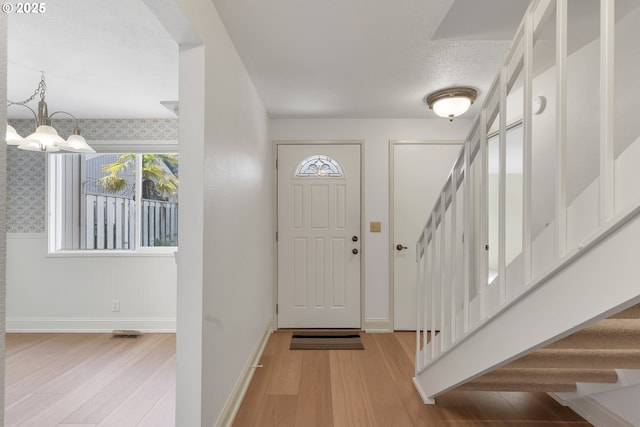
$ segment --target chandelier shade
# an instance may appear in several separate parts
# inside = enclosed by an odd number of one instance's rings
[[[8,145],[19,145],[23,143],[24,142],[24,138],[19,135],[13,126],[7,124],[6,137],[6,141]]]
[[[46,84],[43,72],[40,82],[33,95],[26,99],[18,102],[8,101],[6,106],[21,106],[30,110],[34,116],[35,122],[34,124],[35,132],[24,138],[19,135],[15,129],[7,123],[6,136],[6,141],[8,145],[16,145],[20,149],[29,151],[52,152],[56,152],[62,150],[67,151],[87,153],[93,153],[96,151],[88,145],[84,138],[80,135],[80,131],[76,117],[69,113],[64,111],[57,111],[49,115],[47,103],[45,101]],[[58,114],[63,114],[71,117],[74,122],[74,129],[73,134],[66,140],[59,136],[58,132],[51,124],[51,118]],[[35,99],[39,94],[40,99],[38,103],[37,112],[26,104]]]

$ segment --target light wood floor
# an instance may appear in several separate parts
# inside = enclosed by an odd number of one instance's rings
[[[334,351],[288,350],[291,331],[278,331],[271,336],[260,363],[263,367],[257,368],[233,427],[373,427],[448,426],[463,427],[472,426],[497,427],[590,426],[587,422],[543,393],[451,392],[437,399],[437,405],[423,405],[412,383],[415,333],[399,332],[391,334],[362,334],[365,351],[338,350]]]
[[[175,427],[175,334],[146,334],[136,339],[112,338],[110,334],[6,334],[6,371],[5,426],[10,427],[24,426],[45,427],[108,427]]]
[[[543,393],[452,392],[438,399],[438,405],[423,405],[412,384],[414,333],[362,334],[365,351],[288,351],[291,331],[278,331],[271,336],[253,380],[234,423],[234,427],[333,427],[485,426],[498,427],[589,426],[584,420]],[[175,334],[148,334],[136,339],[111,339],[109,334],[7,334],[5,426],[64,427],[175,427]]]

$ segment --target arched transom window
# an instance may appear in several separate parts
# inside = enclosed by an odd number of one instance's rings
[[[328,156],[324,155],[315,154],[303,160],[296,169],[295,177],[343,177],[343,170],[339,163],[334,159]]]

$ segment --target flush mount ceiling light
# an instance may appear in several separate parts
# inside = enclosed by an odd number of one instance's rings
[[[6,137],[7,144],[12,145],[17,145],[19,149],[31,151],[51,152],[63,150],[67,151],[85,153],[95,153],[95,150],[90,147],[80,133],[77,119],[70,113],[63,111],[57,111],[49,115],[47,103],[45,101],[46,84],[44,74],[43,73],[38,86],[34,92],[29,98],[18,102],[8,101],[6,106],[21,106],[27,108],[33,113],[35,121],[35,132],[24,138],[19,135],[13,127],[7,124]],[[66,141],[58,135],[57,130],[51,126],[51,118],[58,114],[63,114],[71,117],[74,121],[74,129],[73,133]],[[40,98],[38,105],[37,112],[26,104],[34,100],[38,95]]]
[[[454,87],[437,91],[427,96],[425,100],[429,108],[433,110],[438,116],[447,118],[451,121],[456,117],[466,112],[477,97],[477,90],[467,87]]]

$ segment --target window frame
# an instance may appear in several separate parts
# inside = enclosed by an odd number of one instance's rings
[[[180,246],[141,246],[142,238],[142,229],[141,225],[142,213],[139,203],[142,199],[142,178],[140,173],[136,173],[135,198],[136,202],[135,217],[135,237],[133,249],[60,249],[61,243],[61,222],[64,217],[62,210],[62,204],[57,202],[63,186],[58,177],[58,170],[55,157],[58,153],[46,153],[46,165],[47,219],[47,233],[48,256],[57,257],[94,256],[174,256]],[[93,140],[88,142],[95,150],[97,154],[116,154],[129,153],[136,154],[136,170],[142,167],[141,158],[142,154],[157,154],[174,153],[179,155],[178,143],[174,140],[141,140],[119,141]]]

